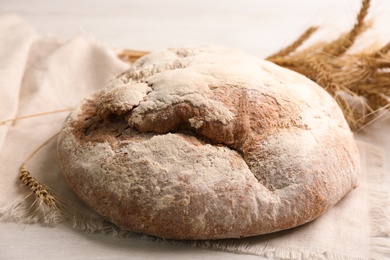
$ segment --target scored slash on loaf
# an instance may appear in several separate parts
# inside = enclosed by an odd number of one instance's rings
[[[301,75],[233,49],[215,46],[188,46],[154,52],[139,59],[126,71],[111,81],[108,86],[87,98],[70,114],[59,136],[58,154],[62,171],[70,186],[82,201],[106,219],[127,230],[173,239],[205,239],[238,238],[264,234],[299,226],[317,218],[357,186],[359,169],[358,152],[351,132],[337,103],[318,85]]]

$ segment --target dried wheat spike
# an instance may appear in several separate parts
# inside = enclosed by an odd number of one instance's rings
[[[322,42],[312,45],[300,51],[296,51],[292,48],[287,51],[283,50],[271,56],[267,59],[286,68],[293,70],[306,76],[316,82],[330,93],[336,100],[340,106],[352,130],[361,129],[361,126],[367,124],[377,116],[377,111],[383,108],[389,110],[390,104],[390,64],[389,60],[390,42],[379,50],[373,51],[368,48],[362,52],[357,54],[350,54],[346,52],[358,38],[361,33],[369,28],[370,24],[365,21],[370,5],[370,0],[362,0],[362,5],[358,14],[354,25],[349,32],[330,43]],[[356,106],[349,102],[353,97],[357,97],[358,102],[361,102],[361,106]]]
[[[310,27],[296,40],[291,44],[283,49],[272,55],[266,58],[267,59],[272,61],[273,59],[278,58],[284,57],[295,51],[299,47],[308,39],[310,38],[313,33],[317,31],[318,27]]]
[[[387,97],[380,93],[364,93],[364,95],[367,99],[368,100],[368,104],[372,110],[374,112],[380,109],[384,108],[388,110],[389,110],[390,106],[389,100]]]
[[[383,69],[390,68],[390,61],[388,60],[378,60],[376,63],[377,70],[378,69]]]
[[[388,42],[388,43],[378,50],[374,52],[370,55],[368,56],[373,59],[378,59],[383,58],[389,53],[390,49],[390,42]]]
[[[304,65],[308,70],[309,71],[307,76],[320,85],[325,89],[332,95],[335,96],[337,90],[341,89],[341,88],[338,84],[333,81],[331,76],[332,72],[332,67],[328,64],[324,62],[319,59],[312,59],[305,63]]]
[[[353,28],[344,36],[339,37],[337,40],[328,44],[323,48],[323,52],[329,55],[338,57],[346,52],[350,48],[357,38],[367,27],[364,20],[367,15],[370,5],[370,0],[363,0],[361,8],[359,13],[356,19],[356,22]]]
[[[57,207],[56,202],[54,198],[46,188],[46,187],[34,178],[31,176],[30,172],[26,169],[26,165],[24,164],[23,164],[20,169],[19,178],[25,186],[29,188],[32,193],[42,202],[51,208],[56,209],[57,209]]]

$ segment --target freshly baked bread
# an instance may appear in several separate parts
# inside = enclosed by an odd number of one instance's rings
[[[83,202],[108,220],[125,229],[171,239],[211,239],[248,237],[296,227],[317,218],[357,186],[359,168],[358,153],[352,134],[337,104],[322,88],[303,76],[270,63],[228,48],[208,46],[191,46],[186,48],[171,49],[155,52],[141,58],[128,70],[111,81],[108,86],[83,101],[67,119],[58,139],[58,154],[62,170],[70,186]]]

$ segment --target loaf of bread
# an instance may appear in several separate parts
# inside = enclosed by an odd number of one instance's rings
[[[317,218],[357,186],[359,170],[358,151],[351,132],[337,104],[322,88],[303,76],[236,50],[213,46],[189,46],[154,52],[139,59],[126,71],[111,81],[107,87],[85,99],[67,119],[58,139],[58,154],[62,171],[71,188],[83,202],[107,220],[127,230],[172,239],[206,239],[239,238],[264,234],[299,226]]]

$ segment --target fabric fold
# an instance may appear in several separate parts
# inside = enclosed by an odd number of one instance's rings
[[[62,109],[72,108],[86,96],[103,87],[114,77],[126,69],[129,65],[117,58],[116,52],[111,48],[97,42],[91,37],[84,34],[79,35],[70,40],[64,41],[51,36],[37,36],[30,27],[17,17],[13,16],[3,16],[0,23],[0,27],[2,31],[0,43],[3,59],[0,59],[0,70],[1,76],[0,81],[3,91],[0,97],[1,111],[0,120]],[[2,149],[0,160],[0,182],[3,187],[0,191],[0,205],[4,206],[26,197],[26,187],[21,187],[18,178],[19,169],[23,162],[32,152],[49,138],[59,131],[67,114],[67,112],[29,118],[17,121],[0,126],[0,134]],[[46,165],[35,168],[32,162],[32,171],[37,172],[43,170],[51,174],[56,157],[55,153],[45,154],[45,148],[33,159],[50,158]],[[58,175],[47,175],[41,179],[39,175],[37,180],[51,184],[52,181],[57,181]],[[35,215],[30,221],[35,221]],[[48,145],[52,148],[53,142]]]
[[[35,30],[31,26],[15,15],[5,15],[0,17],[0,84],[1,88],[0,103],[0,121],[6,120],[15,117],[16,115],[19,99],[20,88],[28,58],[31,46],[34,41],[37,37]],[[0,125],[0,149],[2,149],[10,124]]]

